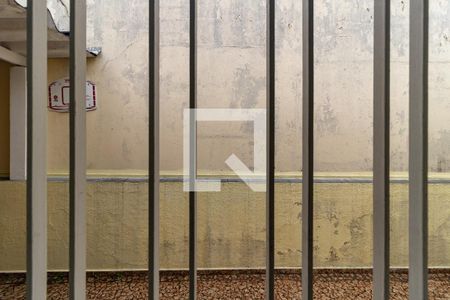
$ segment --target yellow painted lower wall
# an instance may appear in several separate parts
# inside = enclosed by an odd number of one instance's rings
[[[222,192],[198,194],[198,256],[200,268],[252,268],[265,267],[265,194],[251,192],[242,182],[223,183]],[[88,234],[88,269],[93,270],[122,270],[145,269],[147,264],[147,184],[143,182],[92,182],[88,184],[87,200]],[[315,267],[371,267],[372,257],[372,185],[368,183],[318,183],[315,187]],[[188,267],[188,202],[180,182],[162,182],[161,187],[161,224],[160,239],[161,269],[180,269]],[[25,269],[25,182],[0,181],[0,271],[16,271]],[[276,267],[299,267],[301,251],[301,184],[285,182],[276,184]],[[49,182],[48,265],[50,270],[66,270],[68,265],[68,182]],[[429,266],[450,267],[450,184],[430,184]],[[407,184],[395,182],[392,186],[391,227],[391,266],[406,266],[408,262],[408,219]]]

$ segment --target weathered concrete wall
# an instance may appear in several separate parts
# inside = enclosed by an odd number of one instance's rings
[[[9,90],[10,90],[9,81],[10,74],[9,67],[10,69],[10,64],[0,60],[0,176],[4,176],[9,174],[9,139],[10,135],[9,128],[9,99],[10,95]]]
[[[199,193],[198,206],[198,250],[199,268],[250,268],[265,267],[265,194],[251,192],[243,183],[225,183],[221,193]],[[145,269],[147,265],[147,183],[90,182],[88,186],[87,198],[88,240],[88,268],[92,270],[131,269]],[[316,185],[315,216],[315,267],[370,267],[372,263],[372,186],[368,183],[320,183]],[[183,192],[181,183],[166,182],[161,185],[161,219],[160,241],[161,269],[188,268],[188,196]],[[0,181],[0,238],[0,271],[24,270],[25,266],[25,183]],[[276,189],[276,266],[281,267],[300,267],[301,258],[301,183],[278,183]],[[429,266],[450,267],[450,207],[449,202],[450,184],[430,184]],[[68,184],[63,182],[52,182],[49,186],[49,218],[48,227],[49,253],[49,269],[54,270],[68,269]],[[391,211],[391,265],[395,267],[408,265],[408,213],[407,184],[392,184]]]
[[[147,171],[147,92],[148,5],[147,1],[89,0],[89,45],[103,47],[102,55],[88,62],[88,78],[98,84],[99,110],[88,113],[88,167],[92,173],[113,174],[141,174]],[[321,171],[370,171],[372,167],[372,112],[373,0],[344,0],[339,2],[327,0],[316,2],[316,170]],[[198,102],[201,107],[262,108],[265,104],[265,1],[221,1],[201,0],[199,4],[199,29]],[[161,1],[161,149],[161,166],[164,171],[180,172],[182,165],[182,111],[187,106],[188,92],[188,2],[179,0]],[[276,112],[277,154],[276,165],[279,172],[299,172],[301,168],[301,2],[292,0],[279,0],[277,4],[277,107]],[[449,35],[450,3],[446,1],[432,1],[430,12],[430,133],[430,167],[432,171],[450,171],[450,103],[447,98],[450,87],[450,48]],[[407,170],[408,114],[408,1],[394,0],[392,6],[392,168],[399,171]],[[228,168],[224,162],[231,153],[235,153],[250,166],[252,165],[252,128],[247,124],[210,123],[201,124],[199,131],[199,168],[207,173],[228,172]],[[68,114],[49,113],[49,169],[52,174],[68,170]],[[49,82],[67,75],[67,61],[54,59],[49,65]]]
[[[89,61],[88,78],[98,84],[99,110],[88,113],[88,167],[92,173],[142,174],[146,172],[147,148],[147,93],[148,5],[147,1],[89,0],[88,15],[88,37],[90,46],[103,46],[102,55]],[[339,2],[326,0],[316,3],[316,170],[321,171],[370,171],[372,167],[372,112],[373,0],[344,0]],[[265,104],[265,1],[219,1],[201,0],[199,4],[199,60],[198,102],[201,107],[262,108]],[[187,106],[188,90],[188,1],[171,0],[161,2],[161,168],[166,171],[179,172],[182,166],[182,110]],[[301,171],[301,2],[291,0],[279,0],[276,7],[277,69],[277,170],[281,172]],[[430,167],[432,171],[445,172],[450,170],[450,140],[448,91],[450,87],[450,48],[449,33],[450,3],[446,1],[431,1],[430,6],[430,120]],[[392,168],[399,171],[407,170],[408,78],[408,1],[394,0],[392,4]],[[199,169],[209,173],[230,171],[224,162],[231,153],[235,153],[251,167],[252,163],[252,128],[247,124],[214,124],[210,122],[199,127]],[[60,173],[68,170],[68,115],[50,112],[49,117],[49,173]],[[67,75],[67,60],[52,60],[49,66],[49,82]],[[0,103],[7,103],[8,66],[2,64]],[[0,137],[3,147],[7,148],[7,125],[1,127]],[[57,0],[52,4],[61,6],[68,1]],[[1,152],[0,160],[6,160],[8,154]],[[0,167],[3,174],[8,168]],[[0,119],[6,123],[6,115]]]
[[[88,113],[88,168],[92,175],[143,175],[147,169],[148,1],[89,0],[89,45],[103,47],[102,55],[88,61],[88,78],[98,84],[99,110]],[[373,0],[368,0],[316,1],[316,171],[372,171],[372,112]],[[265,103],[265,0],[235,1],[201,0],[199,4],[199,63],[198,99],[200,107],[263,108]],[[199,204],[199,258],[201,267],[256,267],[264,265],[264,196],[250,192],[243,184],[228,183],[222,193],[201,194]],[[89,183],[88,198],[88,263],[90,269],[133,269],[146,267],[146,185],[142,183],[109,183]],[[316,244],[317,266],[357,267],[371,265],[372,200],[370,184],[318,184],[316,191]],[[180,174],[182,166],[182,114],[188,100],[188,1],[171,0],[161,2],[161,166],[164,173]],[[278,0],[277,5],[277,160],[277,172],[298,174],[301,168],[301,2],[292,0]],[[450,131],[449,122],[450,54],[449,35],[450,3],[446,1],[431,1],[430,26],[430,169],[437,172],[450,172]],[[392,167],[398,171],[407,170],[408,120],[408,1],[392,0]],[[230,172],[224,161],[232,153],[236,153],[247,165],[252,166],[252,128],[247,124],[206,123],[199,126],[199,169],[210,174]],[[0,185],[0,270],[23,270],[25,256],[25,183],[2,181]],[[178,268],[187,267],[187,201],[179,183],[164,183],[162,187],[161,226],[162,268]],[[297,267],[300,260],[300,237],[301,184],[277,184],[277,266]],[[430,185],[430,266],[450,266],[449,185]],[[49,268],[63,269],[67,267],[68,189],[66,183],[51,183],[49,187]],[[403,267],[407,262],[407,185],[394,183],[392,194],[392,264]],[[68,172],[68,115],[49,112],[49,173]],[[68,75],[67,60],[49,61],[49,82]],[[8,77],[0,75],[0,105],[7,103]],[[0,150],[8,148],[7,125],[0,127]],[[0,74],[9,74],[6,65],[1,65]],[[7,161],[7,154],[0,152],[0,161]],[[7,123],[7,115],[0,115],[0,121]],[[1,106],[0,114],[8,111]]]

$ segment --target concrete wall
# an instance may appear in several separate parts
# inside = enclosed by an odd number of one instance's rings
[[[147,160],[147,68],[148,28],[147,21],[148,3],[144,1],[111,1],[89,0],[89,45],[103,47],[102,55],[88,62],[88,78],[98,85],[99,110],[88,113],[88,167],[91,173],[140,175],[146,172]],[[372,112],[373,0],[346,0],[338,1],[316,1],[316,171],[372,171]],[[265,107],[265,1],[219,1],[201,0],[199,4],[199,29],[198,102],[201,107],[251,108]],[[164,171],[180,174],[182,166],[182,114],[188,100],[188,1],[171,0],[161,2],[161,149],[161,166]],[[301,165],[301,5],[299,1],[279,0],[276,7],[277,27],[277,88],[276,131],[277,137],[276,166],[278,172],[300,172]],[[431,1],[430,7],[430,170],[440,172],[450,172],[450,133],[448,92],[450,88],[450,49],[448,20],[450,16],[450,4],[446,1]],[[397,171],[407,171],[408,117],[408,1],[394,0],[392,4],[392,168]],[[243,161],[252,166],[252,128],[246,123],[225,124],[209,122],[199,125],[199,169],[208,173],[226,173],[230,171],[224,162],[231,153],[236,153]],[[68,115],[51,112],[49,116],[49,169],[51,173],[65,172],[68,168]],[[51,60],[49,67],[49,82],[67,75],[67,60]]]
[[[102,55],[88,61],[88,79],[98,83],[99,110],[88,113],[88,168],[91,176],[143,176],[147,171],[148,1],[89,0],[89,45],[103,47]],[[348,177],[349,172],[372,172],[372,112],[373,0],[316,1],[316,170],[332,177],[331,172],[348,172],[339,177]],[[222,1],[200,0],[199,5],[199,29],[198,102],[201,107],[264,108],[265,101],[265,1]],[[224,186],[225,192],[199,195],[199,258],[201,267],[256,267],[264,265],[264,195],[249,192],[243,184],[229,183]],[[144,183],[90,182],[88,192],[89,240],[88,263],[90,269],[133,269],[146,267],[146,187]],[[371,265],[371,184],[317,184],[316,217],[317,266],[357,267]],[[164,174],[180,175],[182,166],[182,114],[188,100],[188,1],[161,1],[161,167]],[[301,2],[292,0],[278,0],[277,5],[277,50],[276,166],[279,176],[297,176],[301,170]],[[450,34],[447,21],[450,17],[450,3],[446,1],[431,1],[430,15],[430,170],[446,177],[450,171],[450,133],[448,92],[450,88]],[[395,171],[407,171],[408,119],[408,1],[392,0],[392,166]],[[230,171],[223,161],[232,153],[237,154],[247,165],[252,166],[252,128],[247,124],[206,123],[199,126],[199,167],[202,173],[229,175]],[[0,181],[0,270],[23,270],[25,256],[25,183]],[[163,268],[187,267],[187,202],[179,183],[162,184],[161,239]],[[301,192],[301,184],[285,183],[277,185],[277,265],[290,267],[299,265]],[[68,189],[66,184],[52,182],[49,187],[49,268],[63,269],[67,267]],[[432,185],[430,206],[430,266],[449,266],[449,185]],[[407,188],[406,184],[393,184],[392,225],[393,266],[405,266],[407,261]],[[54,175],[67,173],[68,168],[68,114],[49,112],[49,172]],[[8,66],[0,63],[0,170],[8,170],[8,92]],[[67,59],[49,60],[49,82],[68,75]]]
[[[221,193],[204,193],[199,195],[198,206],[198,250],[199,268],[252,268],[265,267],[265,194],[251,192],[243,183],[225,183]],[[145,269],[147,265],[147,184],[143,182],[91,182],[88,186],[87,198],[88,240],[87,260],[89,270],[134,269]],[[370,267],[372,263],[372,186],[368,183],[329,183],[316,184],[315,217],[315,267]],[[188,267],[188,203],[187,194],[183,192],[181,183],[166,182],[161,185],[161,218],[160,245],[161,269],[179,269]],[[25,184],[18,182],[0,181],[0,237],[0,271],[25,270]],[[301,183],[277,183],[276,190],[276,267],[300,267],[301,258]],[[432,267],[450,267],[450,207],[449,202],[450,184],[430,184],[429,263]],[[49,186],[49,220],[48,224],[49,258],[49,270],[65,270],[68,265],[68,184],[63,182],[52,182]],[[407,183],[392,184],[391,224],[391,267],[408,266],[408,213]]]
[[[89,15],[88,37],[90,46],[102,46],[102,55],[88,62],[88,78],[98,84],[99,110],[88,113],[89,143],[88,167],[92,173],[142,174],[146,172],[147,89],[148,3],[144,1],[111,1],[89,0]],[[316,167],[318,171],[370,171],[372,167],[372,112],[373,0],[346,0],[338,2],[326,1],[316,2]],[[202,0],[199,4],[199,61],[198,103],[200,107],[260,108],[265,106],[265,3],[261,0],[248,2]],[[182,166],[182,111],[187,106],[188,92],[188,1],[172,0],[161,2],[161,124],[162,170],[180,173]],[[277,4],[277,125],[277,170],[281,172],[299,172],[301,168],[301,2],[289,0],[279,0]],[[430,167],[432,171],[445,172],[450,170],[450,140],[448,91],[450,87],[450,59],[449,30],[446,21],[450,16],[450,4],[445,1],[432,1],[430,11],[430,115]],[[395,171],[407,170],[408,78],[408,1],[394,0],[392,5],[392,165]],[[247,165],[252,165],[252,131],[248,124],[205,123],[199,127],[199,168],[207,173],[228,172],[228,168],[224,162],[231,153],[236,153]],[[50,112],[49,117],[49,169],[51,173],[65,172],[68,168],[68,115]],[[49,82],[68,75],[66,60],[52,60],[49,66]],[[0,95],[1,103],[7,101],[7,94]],[[7,140],[5,133],[0,133],[2,139]]]

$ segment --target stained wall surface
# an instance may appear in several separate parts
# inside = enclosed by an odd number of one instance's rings
[[[254,193],[241,183],[225,183],[221,193],[201,193],[198,199],[198,262],[200,268],[261,268],[265,266],[265,198],[263,193]],[[87,198],[88,241],[87,260],[89,270],[134,270],[147,268],[147,184],[143,182],[92,182],[88,185]],[[372,186],[366,183],[321,183],[316,185],[316,195],[320,195],[315,202],[314,248],[315,266],[329,268],[336,267],[349,268],[372,267]],[[183,269],[188,267],[188,203],[187,194],[183,192],[181,183],[167,182],[161,185],[160,227],[160,256],[162,269]],[[0,181],[0,206],[0,235],[2,239],[0,246],[0,271],[16,271],[25,269],[25,184],[20,182]],[[301,263],[301,183],[279,183],[276,187],[276,266],[286,268],[299,267]],[[50,270],[66,270],[68,266],[68,182],[51,182],[49,186],[48,254]],[[449,184],[431,184],[430,189],[429,257],[429,267],[450,267],[450,208],[448,204]],[[407,183],[392,184],[391,211],[391,267],[404,267],[408,265],[408,250]]]
[[[148,29],[148,3],[144,1],[109,1],[89,0],[89,46],[102,46],[102,55],[88,62],[88,78],[98,84],[99,110],[88,113],[88,167],[92,173],[104,173],[141,174],[146,172],[147,161]],[[315,106],[316,136],[316,171],[372,171],[373,0],[316,1],[315,34],[316,102]],[[203,0],[199,2],[198,51],[198,104],[204,108],[265,108],[265,1],[217,1]],[[301,5],[299,1],[279,0],[276,7],[276,76],[276,118],[276,166],[278,172],[301,172],[301,37]],[[161,167],[163,171],[182,173],[182,132],[183,110],[188,105],[188,2],[177,0],[161,1],[161,150]],[[450,167],[450,133],[448,92],[450,88],[450,51],[449,32],[450,4],[445,1],[431,1],[430,13],[430,171],[447,172]],[[393,0],[392,5],[392,122],[392,166],[394,171],[407,171],[408,117],[408,68],[409,46],[408,27],[409,1]],[[247,165],[252,166],[253,134],[251,123],[239,123],[206,122],[199,125],[199,169],[205,173],[231,172],[225,161],[231,153],[236,153]],[[49,113],[49,171],[57,173],[68,169],[68,114]],[[67,62],[63,60],[50,61],[49,82],[67,75]]]
[[[88,61],[88,78],[97,84],[99,108],[87,114],[88,130],[88,173],[107,181],[91,181],[88,186],[88,269],[142,269],[146,267],[147,215],[147,186],[142,177],[147,173],[148,81],[148,1],[88,0],[88,46],[102,46],[102,55]],[[315,254],[318,267],[370,267],[372,259],[372,195],[370,179],[372,169],[373,1],[365,0],[315,1],[316,100],[315,107],[315,170],[332,182],[317,184],[315,192]],[[202,108],[265,108],[265,1],[223,1],[199,0],[198,103]],[[282,183],[277,184],[276,207],[277,266],[298,267],[300,262],[301,186],[297,181],[301,171],[301,105],[302,101],[301,44],[301,1],[278,0],[276,10],[276,76],[276,169]],[[431,1],[430,7],[430,171],[443,182],[430,187],[430,266],[450,266],[450,239],[449,235],[450,109],[449,95],[450,85],[450,3],[446,1]],[[224,268],[263,267],[265,254],[264,195],[252,192],[242,184],[230,182],[224,185],[222,193],[199,194],[199,262],[201,267]],[[161,2],[161,165],[163,177],[178,177],[182,174],[183,112],[188,102],[188,1],[170,0]],[[391,101],[392,169],[407,179],[408,141],[408,35],[409,1],[392,0],[392,84]],[[253,126],[248,123],[205,122],[199,125],[199,171],[213,176],[232,174],[225,161],[233,152],[251,168],[253,164]],[[0,271],[23,270],[25,261],[25,186],[23,182],[0,181]],[[174,270],[187,267],[187,200],[179,182],[165,181],[161,187],[161,267]],[[50,182],[49,190],[49,269],[56,270],[67,269],[68,187],[65,182]],[[407,183],[392,184],[392,266],[407,265],[408,221]],[[65,175],[68,170],[68,114],[49,112],[48,167],[50,175]],[[9,79],[6,65],[0,62],[0,172],[8,172],[9,135],[7,108]],[[68,62],[64,59],[49,60],[48,82],[68,76]],[[365,177],[365,184],[347,178]],[[118,175],[125,180],[110,180]]]

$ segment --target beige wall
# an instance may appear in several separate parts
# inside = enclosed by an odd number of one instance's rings
[[[243,183],[225,183],[221,193],[203,193],[198,196],[198,250],[199,268],[254,268],[263,267],[265,262],[265,194],[251,192]],[[88,268],[92,270],[131,269],[145,269],[147,265],[147,184],[127,182],[91,182],[88,186],[87,198]],[[321,183],[316,185],[314,241],[315,245],[315,267],[370,267],[372,263],[372,186],[367,183]],[[161,269],[188,268],[188,203],[187,194],[183,193],[181,183],[165,183],[161,187],[161,216],[160,247]],[[0,181],[0,237],[0,271],[25,270],[25,184],[18,182]],[[281,267],[299,267],[301,250],[301,183],[278,183],[276,189],[276,266]],[[448,197],[450,190],[450,184],[430,184],[429,265],[433,267],[450,267],[450,209]],[[52,182],[49,186],[49,221],[48,226],[49,256],[49,269],[54,270],[68,269],[68,183]],[[408,266],[408,210],[407,183],[392,184],[391,211],[391,267]]]
[[[99,109],[87,114],[88,166],[90,174],[105,176],[142,176],[147,172],[148,18],[148,1],[127,0],[89,1],[89,45],[103,47],[102,55],[88,61],[88,78],[97,84]],[[316,172],[372,172],[372,114],[373,0],[326,1],[316,3]],[[222,1],[200,0],[199,5],[199,34],[198,99],[200,107],[260,108],[265,106],[265,1]],[[90,269],[137,269],[146,267],[146,183],[91,182],[88,187],[88,263]],[[243,184],[228,183],[222,193],[201,194],[199,206],[199,258],[201,267],[258,267],[264,265],[264,195],[250,192]],[[371,266],[372,202],[370,184],[330,184],[317,184],[316,195],[316,241],[317,267]],[[163,175],[180,175],[182,166],[182,114],[188,98],[188,2],[179,0],[161,1],[161,166]],[[277,145],[276,168],[280,175],[298,175],[301,169],[301,1],[281,0],[277,2]],[[450,171],[450,108],[448,97],[450,86],[450,48],[446,23],[450,16],[450,2],[435,1],[430,4],[430,169],[446,177]],[[407,170],[408,121],[408,1],[394,0],[392,4],[392,166],[395,171]],[[252,165],[252,128],[247,124],[208,123],[199,125],[199,169],[213,175],[231,172],[223,161],[234,152],[248,165]],[[0,270],[23,270],[25,255],[25,187],[23,182],[0,181]],[[165,183],[161,187],[161,255],[163,269],[187,267],[187,201],[179,183]],[[298,266],[300,259],[300,184],[277,184],[277,265],[287,267]],[[449,184],[430,186],[430,266],[450,266]],[[68,191],[66,183],[51,182],[49,186],[49,268],[64,269],[67,265]],[[407,189],[405,184],[394,184],[392,194],[392,260],[395,267],[407,264]],[[68,114],[48,112],[49,146],[48,170],[54,176],[68,171]],[[8,171],[8,105],[9,71],[6,64],[0,64],[0,171]],[[67,76],[67,59],[49,60],[48,82]]]
[[[9,75],[9,69],[11,65],[5,62],[0,60],[0,176],[4,176],[9,174],[9,138],[10,134],[9,129],[9,92],[10,88]]]
[[[123,74],[119,75],[105,68],[102,59],[88,59],[88,79],[94,81],[97,85],[97,94],[99,99],[98,110],[87,113],[87,126],[88,168],[92,173],[110,175],[115,173],[128,174],[142,174],[146,169],[147,154],[148,150],[146,128],[146,98],[142,95],[138,97],[128,90],[133,90],[127,82],[132,80]],[[53,174],[66,173],[69,167],[68,162],[69,157],[68,148],[69,137],[68,120],[69,115],[66,113],[48,112],[49,132],[49,151],[48,164],[49,172]],[[49,82],[68,76],[68,62],[64,59],[49,60]]]
[[[373,0],[346,0],[337,2],[327,0],[316,3],[315,43],[316,47],[316,170],[339,172],[372,170]],[[117,0],[107,2],[91,0],[89,6],[89,44],[103,47],[103,54],[90,62],[88,77],[99,84],[99,111],[88,113],[93,132],[89,139],[89,169],[94,170],[146,170],[147,94],[147,2],[134,0],[125,2]],[[250,108],[265,106],[265,1],[221,1],[201,0],[199,4],[199,23],[198,102],[200,107]],[[188,1],[172,0],[161,2],[161,149],[161,166],[164,171],[180,172],[182,167],[182,114],[188,99]],[[277,96],[276,123],[277,145],[276,167],[279,172],[299,172],[301,168],[301,38],[301,1],[279,0],[276,7],[277,67]],[[446,20],[450,18],[450,3],[443,1],[430,2],[430,126],[430,170],[446,172],[450,171],[450,132],[448,92],[450,88],[450,45]],[[408,155],[408,63],[409,1],[393,0],[392,5],[392,151],[392,169],[406,172]],[[236,153],[248,165],[252,166],[252,131],[248,124],[208,124],[199,126],[199,168],[208,173],[230,172],[224,161],[232,153]],[[60,169],[68,164],[62,158],[54,161],[50,169]],[[57,141],[67,141],[66,136],[59,135]]]
[[[88,62],[88,79],[97,83],[99,110],[88,113],[88,168],[91,173],[107,175],[141,175],[146,173],[147,164],[148,26],[148,3],[144,1],[103,1],[89,0],[88,19],[88,46],[102,46],[102,54]],[[358,6],[353,0],[327,1],[316,3],[316,116],[316,170],[338,172],[372,171],[372,160],[373,0],[358,1]],[[265,106],[265,1],[219,1],[201,0],[199,4],[199,32],[198,101],[200,107],[260,108]],[[164,172],[181,173],[182,163],[182,115],[188,99],[188,2],[176,0],[161,2],[161,167]],[[279,0],[277,4],[277,52],[276,165],[279,172],[300,172],[301,168],[301,2],[292,0]],[[430,127],[430,170],[438,172],[450,172],[450,132],[448,92],[450,88],[450,45],[446,20],[450,18],[450,2],[435,1],[430,4]],[[394,0],[392,4],[392,120],[391,124],[392,146],[391,155],[394,171],[406,171],[408,154],[408,1]],[[245,123],[209,123],[199,125],[199,170],[209,173],[226,173],[231,171],[224,162],[234,152],[248,165],[252,166],[252,127]],[[65,173],[68,168],[68,115],[49,111],[49,171],[54,174]],[[67,59],[49,61],[49,82],[67,75]],[[7,129],[2,125],[1,140],[7,141]],[[0,96],[0,103],[8,102],[6,94]],[[0,84],[7,86],[7,77],[2,77]],[[8,159],[2,154],[0,160]]]

